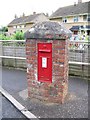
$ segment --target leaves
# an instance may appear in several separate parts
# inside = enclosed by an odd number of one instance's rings
[[[16,31],[16,33],[14,35],[14,39],[19,40],[24,40],[24,33],[21,31]]]
[[[16,31],[16,33],[10,36],[5,34],[6,33],[1,33],[0,35],[0,39],[3,40],[24,40],[24,33],[21,31]]]

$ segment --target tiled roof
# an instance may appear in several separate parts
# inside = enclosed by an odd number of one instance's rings
[[[10,22],[8,26],[13,25],[19,24],[23,24],[27,23],[34,22],[34,18],[35,19],[40,15],[44,13],[39,13],[41,14],[35,14],[28,16],[24,16],[19,18],[15,18],[12,22]]]
[[[79,14],[90,13],[90,1],[88,2],[80,3],[75,5],[65,6],[67,7],[62,7],[56,10],[50,17],[51,18],[62,16],[62,17],[66,16]]]

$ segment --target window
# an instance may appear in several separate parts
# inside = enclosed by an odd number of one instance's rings
[[[90,15],[87,16],[87,21],[90,21]]]
[[[22,25],[21,27],[24,28],[26,26]]]
[[[18,27],[17,26],[13,26],[14,29]]]
[[[83,15],[83,21],[87,21],[87,15]]]
[[[78,22],[78,16],[75,16],[74,18],[74,22]]]
[[[67,18],[63,18],[63,23],[67,23]]]
[[[17,28],[20,28],[20,26],[17,26]]]

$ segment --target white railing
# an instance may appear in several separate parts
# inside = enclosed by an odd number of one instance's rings
[[[88,61],[89,58],[89,53],[88,55],[89,51],[90,46],[89,48],[90,44],[90,41],[87,41],[80,40],[76,41],[69,41],[69,64],[73,64],[86,65],[90,65],[89,61],[88,63],[89,59]],[[73,60],[71,60],[72,57]],[[72,54],[73,52],[73,56]]]
[[[76,50],[83,50],[87,49],[88,45],[90,45],[90,42],[89,41],[79,40],[77,41],[69,41],[69,49]]]
[[[0,58],[4,58],[11,59],[19,59],[24,60],[27,59],[23,57],[19,57],[7,56],[0,56]]]

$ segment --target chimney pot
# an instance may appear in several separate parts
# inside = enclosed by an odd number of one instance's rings
[[[33,12],[33,15],[37,14],[35,13],[37,12]]]
[[[78,4],[83,2],[82,1],[82,0],[78,0]]]
[[[76,2],[74,2],[74,6],[76,6]]]

